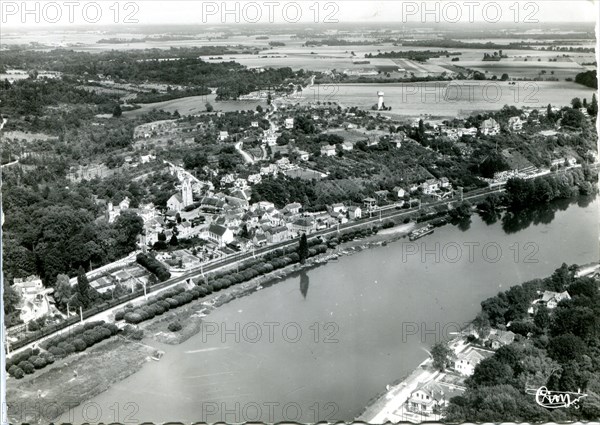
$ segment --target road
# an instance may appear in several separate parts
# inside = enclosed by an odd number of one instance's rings
[[[243,141],[238,141],[235,145],[235,149],[241,154],[244,159],[245,163],[253,164],[254,160],[252,156],[246,152],[242,150]]]

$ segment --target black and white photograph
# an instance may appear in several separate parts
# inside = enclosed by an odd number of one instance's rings
[[[364,423],[600,423],[600,217],[597,71],[600,4],[597,0],[354,0],[0,0],[0,292],[1,425],[190,423]]]

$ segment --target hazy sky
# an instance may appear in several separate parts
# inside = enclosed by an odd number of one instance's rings
[[[297,23],[404,22],[420,22],[431,24],[438,22],[510,23],[515,21],[524,25],[540,22],[593,22],[599,15],[599,4],[590,0],[540,1],[518,1],[509,0],[487,1],[466,0],[462,1],[380,1],[376,0],[336,1],[284,1],[280,0],[234,1],[202,1],[198,0],[180,1],[161,1],[155,0],[133,1],[119,1],[116,8],[114,0],[80,1],[68,0],[75,4],[69,7],[66,0],[48,1],[18,1],[2,0],[0,4],[0,24],[6,27],[25,26],[30,27],[90,24],[96,26],[115,23],[160,24],[201,24],[270,23]],[[23,15],[23,4],[27,7],[30,13]]]

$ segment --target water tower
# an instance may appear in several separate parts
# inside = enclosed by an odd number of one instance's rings
[[[384,92],[380,91],[377,92],[378,98],[378,105],[377,109],[382,111],[383,105]]]

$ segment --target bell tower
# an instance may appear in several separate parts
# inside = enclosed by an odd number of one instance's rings
[[[193,204],[193,199],[192,186],[190,181],[187,177],[183,180],[182,187],[182,195],[181,193],[183,205],[184,207]]]

